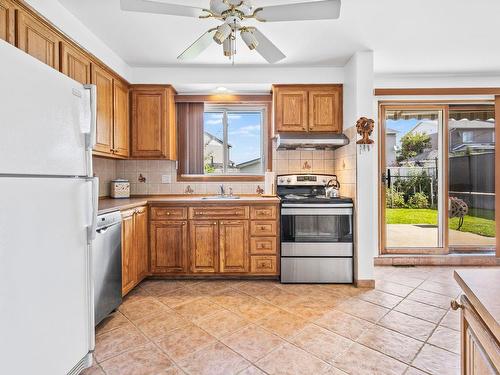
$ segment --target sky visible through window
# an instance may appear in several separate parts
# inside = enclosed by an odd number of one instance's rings
[[[262,116],[261,112],[228,112],[228,143],[232,146],[230,149],[230,159],[236,164],[247,162],[261,157],[262,133]],[[223,141],[223,116],[222,112],[205,112],[204,117],[204,130],[208,133]]]

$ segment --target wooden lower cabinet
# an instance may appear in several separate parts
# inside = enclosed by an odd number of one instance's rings
[[[15,44],[15,7],[13,3],[9,0],[0,0],[0,39],[7,41],[8,43]]]
[[[151,223],[151,269],[153,273],[188,273],[187,255],[188,251],[188,230],[186,221],[170,220],[172,221],[157,221]]]
[[[158,204],[151,207],[151,222],[150,226],[151,244],[151,271],[153,275],[208,275],[256,275],[269,276],[278,275],[277,251],[279,242],[277,235],[279,225],[278,205],[223,205],[215,206],[211,204],[186,206]],[[250,220],[256,218],[274,218],[274,220]]]
[[[196,273],[215,273],[219,271],[218,250],[219,245],[218,242],[218,221],[204,221],[194,220],[189,222],[190,228],[189,227],[190,234],[189,238],[190,244],[190,254],[191,272]]]
[[[225,273],[247,273],[249,270],[249,224],[247,220],[241,220],[237,221],[219,221],[220,235],[219,255],[220,257],[220,272]]]
[[[461,298],[462,340],[462,375],[495,375],[499,374],[500,368],[500,347],[498,342],[464,294]]]
[[[122,295],[126,295],[131,290],[149,274],[148,233],[148,228],[147,207],[141,207],[122,212]]]

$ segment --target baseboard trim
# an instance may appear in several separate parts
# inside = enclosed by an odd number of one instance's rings
[[[362,280],[356,280],[355,282],[355,286],[358,288],[367,288],[374,289],[375,287],[375,280],[371,279],[366,279]]]
[[[377,266],[500,266],[500,258],[488,254],[480,255],[448,254],[450,255],[382,255],[374,258],[374,265]]]

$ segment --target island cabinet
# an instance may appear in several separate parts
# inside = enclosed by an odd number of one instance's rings
[[[483,268],[483,269],[455,271],[455,278],[464,292],[460,297],[459,301],[452,301],[452,309],[461,311],[461,363],[462,375],[498,375],[500,370],[500,347],[499,343],[500,333],[500,307],[498,300],[500,293],[500,270]]]
[[[343,88],[341,84],[321,85],[273,85],[273,95],[275,122],[275,132],[328,132],[341,133],[343,128],[342,123]]]
[[[223,205],[199,204],[188,206],[168,206],[162,205],[152,205],[150,230],[151,234],[151,270],[153,275],[227,275],[277,275],[278,223],[278,204],[254,205]]]
[[[126,294],[145,278],[149,273],[148,231],[147,207],[146,206],[122,211],[122,295]]]

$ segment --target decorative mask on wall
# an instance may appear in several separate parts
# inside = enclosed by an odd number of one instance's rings
[[[374,142],[370,137],[374,129],[374,120],[366,118],[367,117],[362,117],[357,121],[356,125],[357,133],[363,137],[355,143],[365,145],[373,144]]]

